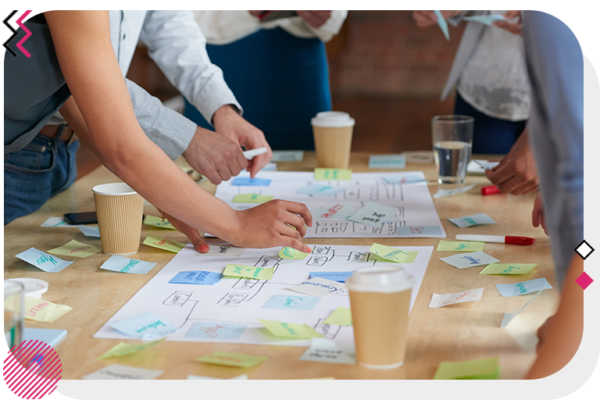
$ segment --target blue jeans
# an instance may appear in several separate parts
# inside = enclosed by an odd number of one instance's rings
[[[5,154],[4,169],[4,221],[5,225],[17,218],[31,213],[39,209],[48,199],[71,186],[75,180],[77,175],[75,157],[79,144],[79,140],[68,145],[63,141],[46,137],[38,134],[34,140],[23,149],[13,153]]]

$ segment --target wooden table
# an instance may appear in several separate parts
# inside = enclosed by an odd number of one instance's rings
[[[459,361],[499,355],[503,379],[523,378],[536,355],[524,352],[505,330],[499,326],[505,312],[516,312],[531,296],[504,298],[500,296],[494,284],[515,282],[544,277],[555,287],[549,241],[540,228],[531,227],[531,213],[534,195],[520,196],[503,195],[481,196],[479,188],[490,183],[484,176],[467,176],[467,183],[478,183],[469,193],[433,200],[449,239],[466,232],[452,225],[446,218],[482,213],[490,215],[498,224],[469,228],[468,233],[533,236],[537,240],[534,246],[516,246],[488,243],[484,251],[504,262],[535,263],[539,264],[530,274],[517,276],[479,275],[481,268],[457,269],[438,259],[455,253],[434,251],[410,317],[407,354],[404,366],[391,370],[371,370],[359,366],[298,361],[306,348],[240,344],[165,342],[138,354],[100,361],[95,358],[118,343],[118,340],[95,339],[91,336],[162,268],[174,255],[142,244],[135,258],[158,263],[147,275],[119,274],[99,270],[100,265],[110,256],[100,253],[83,259],[62,257],[76,262],[58,274],[46,273],[13,256],[31,247],[44,251],[58,247],[73,239],[100,247],[100,239],[86,237],[76,228],[43,228],[39,226],[49,217],[94,210],[91,187],[120,180],[102,166],[78,181],[68,190],[54,197],[35,213],[16,220],[5,227],[5,279],[23,277],[43,279],[49,282],[49,291],[42,296],[45,300],[70,306],[74,309],[53,323],[26,321],[26,327],[68,329],[67,339],[57,349],[63,361],[63,379],[76,379],[112,363],[116,363],[166,371],[159,379],[185,379],[188,374],[227,378],[246,373],[250,379],[289,379],[331,377],[338,379],[431,379],[441,361]],[[215,351],[235,352],[268,356],[268,361],[249,370],[205,364],[194,359]],[[522,314],[535,328],[555,311],[559,293],[556,289],[544,291]],[[482,300],[436,309],[428,308],[432,293],[451,293],[481,287],[485,287]],[[278,163],[279,170],[311,171],[316,165],[315,153],[307,152],[302,162]],[[438,239],[376,239],[384,245],[437,246]],[[337,244],[370,246],[375,239],[309,239],[306,244]],[[184,234],[143,225],[141,241],[151,232],[178,241],[188,242]],[[354,172],[375,171],[367,168],[369,154],[353,153],[350,165]],[[437,178],[434,164],[409,164],[405,170],[422,170],[429,180]],[[147,206],[144,213],[158,215],[155,207]],[[429,188],[433,195],[440,187],[433,183]],[[214,186],[207,181],[203,185],[207,190],[214,190]],[[125,343],[140,343],[133,339]]]

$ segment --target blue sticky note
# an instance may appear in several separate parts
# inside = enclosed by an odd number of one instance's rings
[[[145,274],[151,270],[158,263],[152,263],[139,260],[132,259],[120,256],[113,255],[104,263],[101,265],[100,269],[108,270],[118,272],[134,274]]]
[[[180,329],[168,321],[159,317],[153,313],[147,312],[142,314],[113,323],[110,326],[121,333],[136,339],[148,340],[164,336],[174,332]]]
[[[406,167],[406,157],[403,155],[370,155],[368,168],[391,168],[395,169],[397,168],[401,169]]]
[[[238,177],[233,180],[232,185],[241,186],[269,186],[271,182],[271,179],[254,178],[246,177]]]
[[[91,227],[80,225],[82,226],[77,226],[84,235],[90,237],[100,237],[99,227]]]
[[[397,175],[393,176],[386,177],[382,178],[388,183],[392,184],[396,184],[413,183],[427,182],[425,179],[418,175]]]
[[[345,189],[322,185],[314,184],[309,185],[298,189],[296,193],[303,194],[311,195],[326,196],[332,196],[345,190]]]
[[[382,224],[393,217],[397,213],[400,211],[398,208],[385,206],[372,202],[368,202],[367,205],[348,218],[351,221],[370,226],[376,226]]]
[[[351,271],[347,271],[337,272],[334,271],[330,272],[310,272],[310,279],[318,277],[320,278],[327,279],[341,283],[345,282],[347,278],[351,276],[353,272]]]
[[[439,10],[435,10],[433,11],[437,17],[438,21],[437,21],[439,26],[447,40],[450,40],[449,35],[448,26],[447,22],[444,18]]]
[[[204,339],[224,339],[235,340],[239,339],[248,326],[246,325],[242,325],[211,322],[195,322],[185,335],[185,338]]]
[[[307,296],[299,295],[273,295],[263,306],[262,308],[271,309],[296,310],[313,310],[316,305],[320,300],[320,298],[306,295]]]
[[[14,256],[46,272],[57,273],[59,272],[73,263],[72,261],[66,261],[54,256],[36,249],[33,247],[21,253]]]
[[[174,284],[184,284],[207,285],[212,285],[220,281],[222,276],[220,273],[205,271],[183,271],[178,273],[175,277],[170,280],[169,283]]]
[[[397,234],[400,236],[419,236],[438,235],[442,234],[441,228],[438,226],[401,226],[397,228]]]
[[[549,283],[545,278],[540,278],[532,280],[517,283],[501,284],[495,284],[500,293],[504,297],[513,297],[546,289],[552,289],[552,287]]]

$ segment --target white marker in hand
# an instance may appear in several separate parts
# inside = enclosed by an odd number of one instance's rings
[[[262,147],[255,149],[242,152],[247,160],[252,160],[255,156],[266,153],[267,152],[267,148],[265,147]]]

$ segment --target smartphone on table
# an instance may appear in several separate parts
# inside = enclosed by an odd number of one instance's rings
[[[70,213],[64,214],[64,219],[67,223],[71,225],[94,224],[98,223],[97,216],[96,212],[84,212],[80,213]]]

